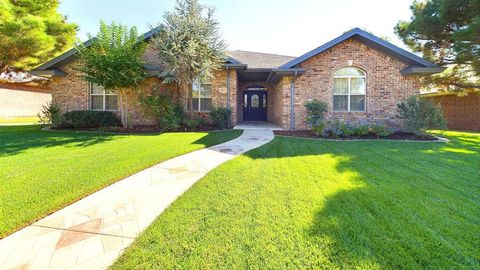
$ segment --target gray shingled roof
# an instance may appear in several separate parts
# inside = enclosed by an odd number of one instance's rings
[[[290,61],[291,61],[297,57],[281,55],[255,52],[236,50],[234,51],[227,51],[227,55],[244,64],[247,64],[249,69],[256,68],[277,68]]]

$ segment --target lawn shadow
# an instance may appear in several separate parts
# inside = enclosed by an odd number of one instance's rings
[[[472,269],[480,266],[476,254],[480,235],[478,219],[480,212],[478,197],[479,188],[476,176],[480,175],[480,155],[479,138],[471,137],[456,139],[446,143],[400,142],[391,141],[345,142],[320,141],[278,137],[273,141],[261,148],[245,153],[252,159],[278,159],[298,157],[323,156],[336,157],[338,161],[334,169],[340,174],[348,172],[352,176],[346,182],[347,189],[340,189],[333,193],[327,195],[323,204],[319,206],[312,218],[311,225],[305,229],[304,237],[314,246],[326,254],[329,263],[341,269],[361,268],[370,269],[413,269],[424,268],[439,269],[463,267]],[[321,170],[322,163],[315,163],[315,159],[304,159],[311,162]],[[336,184],[340,179],[323,182],[327,184]]]
[[[198,139],[191,143],[193,144],[204,145],[202,146],[208,147],[222,143],[231,140],[238,138],[242,133],[243,131],[239,130],[235,130],[231,129],[232,130],[226,130],[204,131],[199,133],[206,133],[206,135]],[[225,132],[231,132],[231,138],[227,140],[225,140]],[[174,134],[176,133],[171,133]]]
[[[54,147],[59,146],[66,146],[67,148],[86,147],[118,139],[123,137],[134,136],[154,137],[157,136],[175,136],[186,132],[174,133],[112,133],[88,131],[73,131],[68,130],[64,131],[45,131],[41,130],[39,125],[31,125],[29,126],[0,126],[0,157],[18,154],[30,149]],[[215,131],[211,132],[205,132],[205,135],[191,143],[208,147],[225,141],[225,134],[221,131]],[[232,139],[240,135],[240,130],[238,135],[232,134]],[[175,147],[173,144],[171,147]]]
[[[111,134],[88,132],[55,131],[44,131],[40,130],[40,126],[36,125],[37,126],[0,126],[0,156],[6,156],[15,155],[31,149],[40,148],[47,148],[65,145],[68,147],[86,147],[113,140],[118,136]]]

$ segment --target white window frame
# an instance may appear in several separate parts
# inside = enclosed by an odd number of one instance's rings
[[[355,67],[349,67],[343,67],[334,71],[336,72],[344,68],[354,68],[358,70],[364,74],[363,76],[338,75],[333,75],[333,79],[342,78],[346,78],[348,83],[348,85],[347,94],[335,94],[334,89],[333,90],[333,96],[347,96],[347,109],[346,111],[342,110],[332,110],[335,112],[366,112],[367,108],[366,109],[367,89],[367,81],[366,72],[359,68]],[[353,78],[363,78],[365,81],[365,93],[361,95],[357,94],[351,94],[351,79]],[[351,95],[352,96],[364,96],[364,110],[358,111],[351,111],[350,106]],[[332,105],[333,107],[333,102]]]
[[[106,93],[105,89],[103,89],[103,93],[101,94],[95,94],[92,92],[93,88],[93,83],[90,82],[88,85],[89,91],[89,101],[90,99],[89,106],[90,110],[95,111],[109,111],[114,112],[118,111],[118,95],[114,93]],[[106,110],[106,96],[117,96],[117,109],[115,110]],[[92,102],[92,96],[102,96],[103,103],[102,105],[102,109],[93,109]]]
[[[199,92],[199,96],[194,98],[192,94],[192,100],[194,99],[198,100],[198,106],[197,108],[193,108],[192,106],[192,111],[195,112],[208,112],[211,110],[201,110],[201,100],[204,99],[209,99],[213,101],[213,87],[211,87],[210,96],[202,96],[202,90],[201,92],[202,86],[203,85],[208,85],[212,86],[212,81],[202,82],[198,79],[197,79],[192,83],[192,87],[191,91],[193,92],[193,89],[194,85],[198,85]],[[186,99],[185,108],[188,112],[189,103],[189,99],[188,97]]]

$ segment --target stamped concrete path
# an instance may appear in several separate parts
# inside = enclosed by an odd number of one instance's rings
[[[111,265],[145,228],[151,224],[173,201],[214,168],[238,155],[269,142],[274,137],[271,127],[248,127],[240,137],[225,143],[186,154],[163,162],[124,179],[76,202],[5,238],[0,241],[0,269],[104,269]]]

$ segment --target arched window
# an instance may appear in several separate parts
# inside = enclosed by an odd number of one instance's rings
[[[349,111],[358,112],[365,111],[366,89],[366,75],[364,71],[354,67],[347,67],[337,70],[333,75],[334,88],[333,91],[333,111]]]

